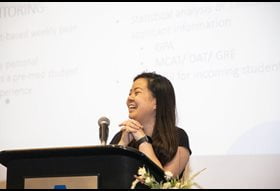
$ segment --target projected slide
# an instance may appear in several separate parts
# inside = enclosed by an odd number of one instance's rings
[[[96,2],[72,3],[55,2],[37,3],[16,3],[0,2],[0,150],[26,148],[96,145],[100,144],[97,120],[103,115],[111,120],[109,135],[110,140],[119,130],[118,124],[128,117],[126,101],[134,76],[144,71],[154,71],[169,78],[175,89],[177,104],[178,125],[188,133],[192,150],[194,155],[253,154],[280,154],[280,7],[280,3],[259,3],[255,2],[233,3],[199,3],[194,2],[160,3],[137,2],[131,3]]]

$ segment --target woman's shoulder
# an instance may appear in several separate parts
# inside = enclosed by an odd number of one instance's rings
[[[183,129],[179,127],[177,127],[177,131],[179,139],[179,146],[181,146],[186,147],[189,151],[191,155],[192,152],[190,148],[189,138],[187,132]]]
[[[181,134],[182,136],[182,134],[187,136],[187,132],[183,129],[177,126],[176,127],[178,134]]]
[[[179,127],[177,127],[177,133],[180,139],[188,139],[188,135],[186,131],[183,129]]]

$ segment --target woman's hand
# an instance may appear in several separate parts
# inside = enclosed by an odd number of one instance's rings
[[[133,139],[138,140],[142,137],[146,135],[145,134],[143,130],[143,127],[138,121],[131,119],[125,121],[118,125],[121,127],[122,132],[122,136],[120,141],[119,144],[127,146]]]

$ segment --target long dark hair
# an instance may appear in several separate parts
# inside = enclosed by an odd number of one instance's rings
[[[135,81],[140,78],[143,78],[147,80],[148,88],[152,93],[153,96],[156,100],[156,118],[155,125],[153,131],[152,137],[153,143],[152,143],[155,153],[163,166],[170,161],[175,155],[177,150],[178,144],[178,138],[176,126],[176,102],[174,89],[170,81],[165,77],[154,72],[148,73],[150,72],[145,72],[136,76],[133,81]]]

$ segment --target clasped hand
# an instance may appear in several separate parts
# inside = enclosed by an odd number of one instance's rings
[[[134,138],[136,141],[138,140],[144,136],[145,136],[143,124],[142,126],[138,121],[131,119],[125,121],[118,125],[121,127],[122,135],[120,142],[124,145],[127,146]]]

